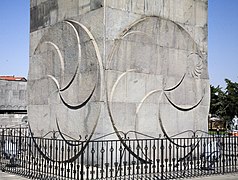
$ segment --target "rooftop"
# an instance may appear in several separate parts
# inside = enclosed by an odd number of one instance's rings
[[[13,81],[22,81],[26,82],[28,80],[24,77],[12,76],[0,76],[0,80]]]

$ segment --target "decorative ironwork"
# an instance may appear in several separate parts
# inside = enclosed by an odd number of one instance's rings
[[[35,137],[29,128],[23,128],[0,128],[0,169],[13,173],[35,179],[42,179],[46,178],[55,179],[112,179],[120,178],[131,179],[170,179],[210,175],[215,174],[237,172],[238,163],[237,161],[238,147],[237,149],[238,138],[224,135],[209,135],[202,131],[191,132],[192,137],[186,138],[171,137],[171,140],[165,137],[155,138],[145,135],[145,139],[130,139],[128,134],[138,132],[134,132],[121,133],[122,140],[105,140],[116,133],[112,133],[90,141],[84,140],[73,140],[64,134],[64,140],[60,134],[57,138],[57,132],[50,132],[55,135],[55,138]],[[144,160],[137,158],[142,156]],[[199,136],[202,132],[204,136]]]

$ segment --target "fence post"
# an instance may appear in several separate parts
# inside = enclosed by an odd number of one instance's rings
[[[21,135],[21,130],[22,132],[21,127],[20,125],[19,138],[19,152],[17,153],[21,153],[21,148],[22,150],[21,145],[22,138]]]
[[[160,146],[161,152],[161,179],[164,179],[164,147],[163,140],[165,139],[161,139],[161,148]]]
[[[0,141],[1,141],[0,144],[0,168],[2,171],[3,165],[3,160],[2,162],[3,155],[4,141],[4,129],[2,129],[2,133]]]
[[[223,157],[222,162],[222,167],[223,165],[222,170],[223,171],[222,174],[226,173],[225,172],[225,149],[226,147],[225,138],[226,137],[222,136],[223,142],[223,146],[224,144],[222,151],[223,151],[222,156],[223,156],[222,159]]]
[[[81,159],[81,164],[80,162],[81,166],[81,173],[80,171],[81,180],[85,179],[84,178],[84,149],[83,151],[84,146],[84,142],[82,142],[81,152],[82,150]]]

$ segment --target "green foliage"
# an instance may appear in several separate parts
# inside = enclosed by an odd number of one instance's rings
[[[211,85],[211,97],[210,110],[210,114],[215,115],[227,121],[229,121],[236,115],[238,115],[238,83],[232,81],[228,79],[225,79],[226,85],[226,87],[224,91],[220,86],[215,87]]]
[[[227,135],[228,134],[227,131],[218,131],[220,132],[214,131],[209,131],[208,133],[211,135],[219,135],[217,134],[222,135]]]
[[[216,115],[220,117],[224,117],[226,108],[225,107],[225,102],[224,104],[226,97],[224,92],[223,92],[221,87],[219,86],[216,87],[212,86],[211,87],[211,95],[210,110],[210,114]]]
[[[227,116],[231,116],[228,118],[233,118],[235,114],[236,116],[238,112],[238,83],[230,81],[231,80],[225,79],[226,84],[227,84],[226,90],[225,94],[226,93],[227,108],[226,112]]]

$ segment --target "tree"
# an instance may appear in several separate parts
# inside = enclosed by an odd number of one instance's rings
[[[215,87],[211,85],[210,87],[211,89],[211,95],[210,110],[210,114],[215,115],[221,118],[225,116],[226,114],[226,96],[224,92],[222,91],[222,87],[219,86]]]
[[[211,93],[210,110],[210,114],[215,115],[227,121],[230,121],[236,115],[238,115],[238,83],[232,81],[228,79],[225,79],[226,85],[226,86],[225,90],[221,89],[223,88],[219,86],[215,87],[211,85]]]
[[[225,93],[226,95],[226,107],[227,105],[226,112],[226,117],[230,119],[231,119],[236,115],[238,115],[238,83],[230,81],[229,79],[225,79],[226,85],[227,85]]]

